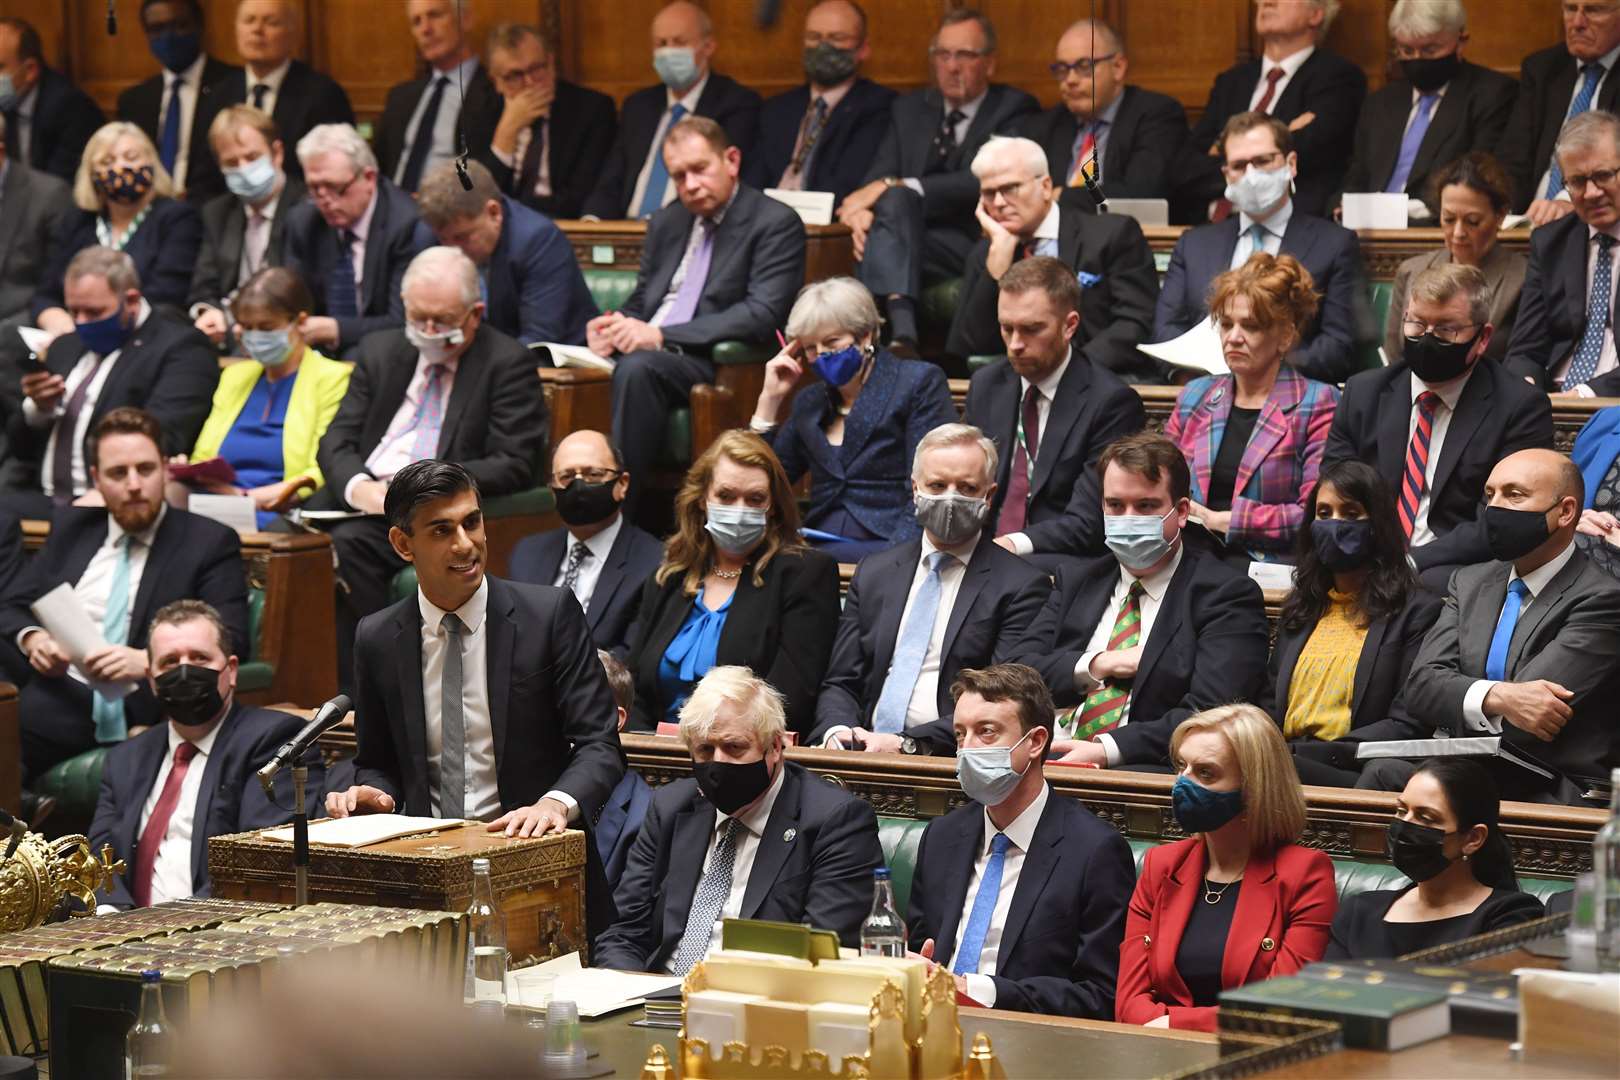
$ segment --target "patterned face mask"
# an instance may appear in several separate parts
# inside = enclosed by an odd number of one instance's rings
[[[150,165],[136,166],[117,166],[95,170],[93,177],[94,188],[103,199],[114,202],[129,203],[137,202],[151,190],[154,182],[154,168]]]

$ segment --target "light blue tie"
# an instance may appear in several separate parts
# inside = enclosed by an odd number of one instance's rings
[[[1004,833],[996,833],[992,839],[990,855],[987,861],[952,968],[953,974],[962,975],[978,973],[980,958],[999,896],[1006,852],[1011,844],[1010,838]]]
[[[1609,326],[1611,313],[1613,248],[1616,243],[1615,237],[1600,232],[1595,238],[1599,248],[1597,253],[1582,338],[1574,353],[1561,385],[1561,389],[1571,390],[1587,382],[1594,376],[1602,354],[1604,339]]]
[[[938,611],[942,589],[941,568],[945,560],[952,557],[947,553],[935,551],[928,558],[928,572],[919,588],[898,638],[890,669],[873,716],[874,732],[897,733],[904,729],[907,710],[921,670]]]
[[[1439,99],[1439,95],[1432,93],[1420,94],[1417,106],[1417,113],[1402,139],[1395,168],[1385,189],[1389,193],[1401,193],[1405,191],[1417,154],[1430,123],[1435,106]]]
[[[1605,70],[1601,64],[1593,62],[1585,65],[1582,69],[1583,80],[1566,116],[1566,120],[1583,113],[1591,108],[1598,84],[1603,78]],[[1556,152],[1552,157],[1547,188],[1544,197],[1553,200],[1564,188],[1563,174]]]
[[[109,645],[125,645],[128,639],[130,572],[130,550],[136,539],[126,533],[117,542],[118,553],[113,577],[109,590],[102,627],[103,637]],[[97,692],[93,697],[93,715],[97,742],[104,744],[124,741],[127,733],[123,700],[109,700]]]
[[[662,151],[662,137],[687,114],[685,106],[677,102],[671,109],[669,122],[655,137],[652,166],[641,204],[636,214],[637,218],[648,218],[664,206],[664,197],[670,178]]]
[[[1510,583],[1507,595],[1489,647],[1485,668],[1485,677],[1490,680],[1501,681],[1505,679],[1506,659],[1514,632],[1528,589],[1523,579],[1515,579]]]
[[[1251,256],[1264,251],[1264,239],[1266,232],[1265,227],[1257,222],[1252,225],[1249,230],[1252,240]]]

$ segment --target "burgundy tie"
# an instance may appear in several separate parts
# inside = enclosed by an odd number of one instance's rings
[[[139,839],[135,856],[131,889],[131,894],[137,908],[149,906],[151,901],[151,888],[157,854],[179,800],[189,766],[199,749],[192,743],[183,740],[175,749],[173,765],[151,816]]]
[[[1264,93],[1253,111],[1263,113],[1268,113],[1276,93],[1277,84],[1286,74],[1283,68],[1279,66],[1271,69],[1266,75],[1267,84]],[[1217,207],[1210,220],[1217,223],[1225,220],[1230,214],[1233,206],[1223,195],[1217,202]]]
[[[1016,446],[1009,472],[1008,489],[997,521],[997,536],[1023,531],[1026,523],[1027,504],[1030,492],[1030,476],[1032,464],[1038,454],[1039,438],[1039,391],[1031,384],[1024,395],[1021,409],[1022,415],[1023,439],[1015,439]]]

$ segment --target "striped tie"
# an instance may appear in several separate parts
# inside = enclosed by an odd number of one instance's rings
[[[1439,404],[1439,396],[1432,391],[1425,391],[1418,396],[1416,423],[1410,440],[1398,509],[1401,525],[1406,538],[1410,541],[1418,514],[1418,509],[1426,490],[1426,475],[1435,413]]]
[[[1078,740],[1087,739],[1116,727],[1124,717],[1131,688],[1113,683],[1100,684],[1087,696],[1076,717],[1072,713],[1069,723],[1075,724],[1073,737]],[[1132,582],[1121,604],[1108,640],[1107,650],[1116,650],[1134,647],[1140,643],[1141,616],[1140,601],[1144,591],[1141,581]]]

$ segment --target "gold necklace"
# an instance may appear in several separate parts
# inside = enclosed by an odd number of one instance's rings
[[[1242,878],[1236,879],[1232,882],[1222,883],[1221,888],[1217,890],[1211,887],[1211,882],[1206,878],[1203,883],[1203,899],[1206,904],[1212,905],[1218,905],[1224,896],[1225,892],[1237,881]]]
[[[723,580],[732,580],[740,578],[742,571],[740,568],[736,570],[729,571],[723,570],[716,566],[711,568],[711,575]]]

